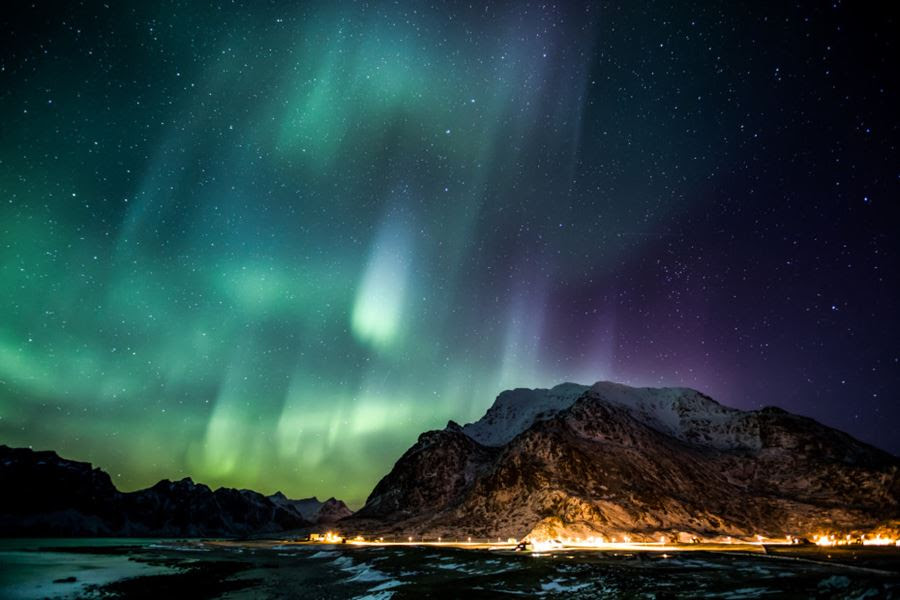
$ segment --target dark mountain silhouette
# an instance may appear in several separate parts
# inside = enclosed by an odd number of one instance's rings
[[[188,478],[177,481],[164,480],[147,489],[126,493],[117,490],[107,473],[87,463],[60,458],[55,452],[0,446],[0,536],[191,536],[196,537],[257,535],[305,528],[313,524],[297,510],[254,491],[223,488],[213,490]],[[316,513],[339,518],[342,502],[334,500],[323,504]]]

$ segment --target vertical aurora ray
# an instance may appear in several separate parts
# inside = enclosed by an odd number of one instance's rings
[[[381,226],[373,244],[370,258],[357,291],[351,318],[352,331],[358,340],[378,350],[389,349],[401,334],[408,301],[407,289],[409,285],[412,251],[410,236],[404,227],[399,222],[388,219]]]

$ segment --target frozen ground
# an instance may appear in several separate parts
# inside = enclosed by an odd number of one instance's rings
[[[767,598],[771,597],[880,598],[900,597],[900,553],[895,549],[840,554],[818,549],[778,556],[732,552],[685,551],[679,552],[564,551],[539,555],[471,549],[397,546],[305,545],[277,542],[218,543],[190,541],[7,540],[0,543],[0,598],[147,598],[172,597],[211,598],[355,598],[400,600],[419,597],[468,599],[519,597],[560,598]]]

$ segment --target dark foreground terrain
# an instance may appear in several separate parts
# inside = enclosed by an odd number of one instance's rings
[[[0,544],[0,598],[174,598],[279,598],[364,599],[445,598],[498,598],[527,596],[578,598],[694,598],[698,597],[743,598],[769,597],[874,598],[900,597],[900,551],[895,548],[824,549],[810,548],[773,554],[687,550],[682,552],[562,551],[541,555],[470,549],[400,546],[305,545],[274,542],[227,543],[145,540],[5,540]]]

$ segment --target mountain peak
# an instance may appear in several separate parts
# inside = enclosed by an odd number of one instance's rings
[[[537,422],[549,419],[573,406],[580,398],[585,397],[623,407],[636,419],[659,431],[683,440],[719,447],[759,447],[760,441],[750,425],[733,427],[746,413],[720,404],[711,398],[693,389],[684,387],[642,388],[609,381],[599,381],[590,386],[566,382],[549,389],[518,388],[501,392],[482,418],[457,429],[479,443],[488,446],[503,446]],[[458,431],[449,424],[445,431]]]
[[[323,502],[318,500],[316,496],[300,499],[290,499],[277,492],[269,497],[275,504],[313,523],[321,523],[337,521],[352,514],[344,502],[332,497]]]
[[[463,426],[461,431],[480,444],[488,446],[502,446],[537,421],[543,420],[570,406],[587,390],[588,386],[571,383],[563,383],[548,389],[518,388],[501,392],[483,417],[477,421]]]

